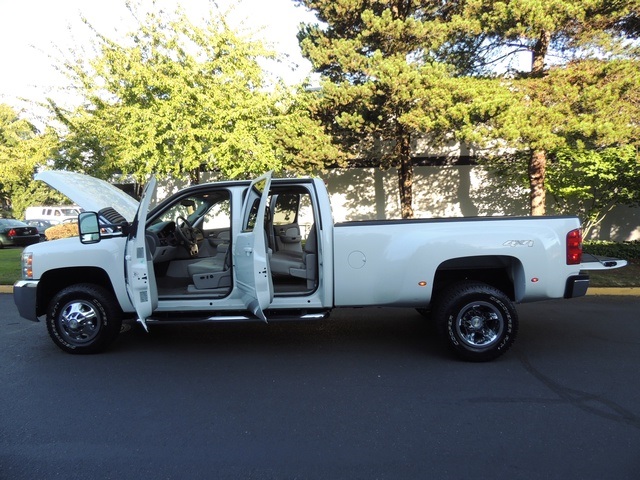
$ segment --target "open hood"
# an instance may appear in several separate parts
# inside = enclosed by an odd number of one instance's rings
[[[140,203],[121,190],[105,181],[87,175],[66,171],[50,170],[41,172],[35,175],[35,180],[40,180],[62,193],[86,211],[92,211],[97,212],[106,207],[112,207],[129,222],[133,221]]]

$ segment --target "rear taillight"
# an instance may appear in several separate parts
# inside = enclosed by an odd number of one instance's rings
[[[10,229],[8,233],[8,235],[12,237],[15,236],[16,236],[16,230],[14,229]]]
[[[576,265],[581,263],[582,253],[582,234],[580,229],[576,229],[571,231],[567,234],[566,241],[566,261],[567,265]]]

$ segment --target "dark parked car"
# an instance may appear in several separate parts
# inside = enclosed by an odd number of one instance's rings
[[[7,246],[25,246],[40,242],[40,236],[36,227],[30,226],[21,221],[14,219],[0,219],[0,248]]]
[[[38,219],[32,219],[30,220],[25,220],[24,223],[30,226],[36,227],[41,238],[41,240],[45,240],[45,230],[59,223],[57,222],[53,222],[48,220]]]

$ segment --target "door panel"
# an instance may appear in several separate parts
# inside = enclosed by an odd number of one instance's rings
[[[132,230],[129,235],[125,252],[126,278],[127,293],[136,310],[138,320],[147,330],[146,320],[157,307],[158,303],[158,294],[152,257],[146,245],[145,230],[148,210],[156,185],[156,181],[153,176],[147,184],[144,190],[137,213],[132,224]]]
[[[243,301],[246,307],[259,318],[266,322],[267,320],[264,311],[271,303],[273,299],[273,288],[266,241],[265,220],[265,214],[271,179],[271,171],[253,181],[247,192],[243,205],[242,214],[242,229],[233,245],[233,251],[236,285],[241,292]]]

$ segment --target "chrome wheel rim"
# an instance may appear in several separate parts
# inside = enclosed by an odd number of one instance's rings
[[[96,309],[95,306],[88,302],[80,300],[76,300],[65,305],[60,314],[58,320],[59,330],[61,334],[68,342],[78,345],[90,343],[99,333],[102,323],[101,316]]]
[[[482,349],[490,347],[500,339],[504,329],[504,318],[501,312],[492,303],[481,301],[466,304],[460,311],[456,319],[455,328],[459,338],[465,344],[473,348]]]

